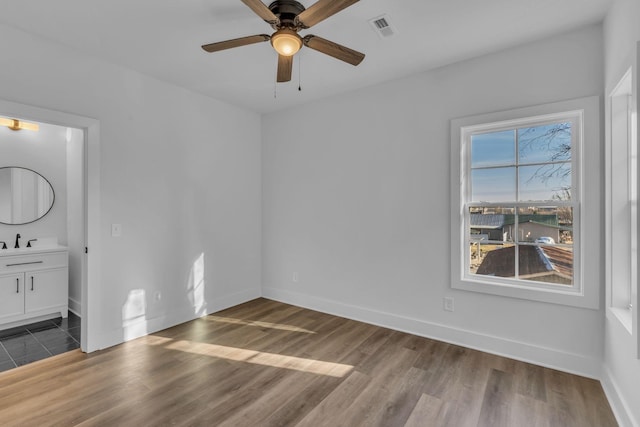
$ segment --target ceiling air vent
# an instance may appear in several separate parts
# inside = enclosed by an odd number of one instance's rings
[[[391,25],[389,19],[387,15],[383,15],[376,18],[370,20],[369,22],[378,35],[382,38],[387,38],[392,36],[396,34],[395,28]]]

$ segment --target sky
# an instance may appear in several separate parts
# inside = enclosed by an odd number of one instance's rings
[[[564,194],[561,190],[571,186],[571,151],[562,148],[571,147],[571,131],[569,123],[555,123],[525,128],[477,134],[471,136],[471,177],[472,201],[483,201],[500,202],[553,200],[558,194]]]

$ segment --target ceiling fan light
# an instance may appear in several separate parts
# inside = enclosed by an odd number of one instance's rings
[[[303,44],[302,40],[299,35],[295,31],[288,29],[280,29],[271,36],[271,44],[278,53],[279,55],[286,56],[291,56],[299,51]]]

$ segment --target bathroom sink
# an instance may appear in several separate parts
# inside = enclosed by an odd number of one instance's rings
[[[57,238],[53,238],[39,238],[35,241],[31,241],[31,247],[26,247],[27,243],[27,240],[21,239],[21,248],[15,248],[11,247],[13,242],[7,243],[8,249],[0,249],[0,256],[21,255],[19,254],[59,251],[67,250],[69,248],[58,245]]]

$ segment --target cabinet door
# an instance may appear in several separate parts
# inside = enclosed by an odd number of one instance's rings
[[[30,272],[25,272],[25,313],[29,314],[38,311],[60,306],[66,306],[68,302],[68,270],[66,269],[60,269]]]
[[[24,313],[24,291],[23,274],[16,274],[12,275],[6,275],[0,276],[0,321],[5,318],[17,315],[20,315]]]

